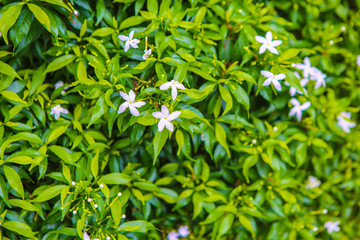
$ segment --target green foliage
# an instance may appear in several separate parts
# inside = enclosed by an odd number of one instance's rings
[[[0,5],[0,239],[8,240],[27,239],[86,239],[87,233],[91,239],[168,239],[181,226],[188,226],[190,232],[179,239],[355,239],[359,237],[360,165],[359,97],[360,59],[359,53],[360,1],[345,0],[291,1],[284,0],[268,1],[136,0],[64,1],[60,0],[16,1],[4,0]],[[313,67],[305,87],[301,78],[307,78],[300,65],[307,56]],[[328,225],[337,221],[340,228],[332,232]],[[270,33],[272,42],[262,43],[262,38]],[[285,73],[285,79],[275,79]]]

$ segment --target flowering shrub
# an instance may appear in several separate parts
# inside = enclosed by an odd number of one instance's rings
[[[103,239],[169,239],[360,239],[360,166],[359,95],[360,61],[359,36],[360,28],[359,1],[310,1],[298,0],[254,1],[102,0],[97,1],[71,0],[6,1],[0,3],[0,223],[0,239],[84,239],[88,240]]]

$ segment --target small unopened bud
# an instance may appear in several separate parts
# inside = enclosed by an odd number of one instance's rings
[[[76,9],[73,13],[75,16],[76,18],[79,14],[79,13]]]
[[[75,186],[76,182],[74,181],[73,180],[71,184],[74,186]]]
[[[333,45],[334,43],[333,39],[332,41],[331,39],[329,42],[330,45]]]
[[[257,142],[256,138],[255,140],[254,138],[252,141],[253,144],[256,144]]]
[[[77,213],[76,209],[75,211],[74,209],[73,214],[76,215]]]
[[[323,209],[322,212],[323,214],[327,214],[328,210],[327,209]]]
[[[98,208],[98,205],[96,204],[94,204],[94,208]]]
[[[102,184],[100,184],[99,187],[102,188],[105,186]]]
[[[318,231],[318,229],[315,225],[313,228],[313,231]]]
[[[292,63],[291,66],[294,67],[297,65],[294,63]]]
[[[346,27],[344,26],[343,27],[342,25],[341,30],[343,33],[346,29]]]
[[[276,127],[274,127],[273,130],[276,131],[279,129]]]
[[[120,193],[119,191],[118,196],[121,197],[122,195],[121,191]]]
[[[92,200],[93,199],[89,198],[86,200],[90,203]]]
[[[126,215],[124,214],[123,213],[122,218],[126,218]]]
[[[112,237],[108,236],[107,235],[106,240],[111,240],[111,238]]]

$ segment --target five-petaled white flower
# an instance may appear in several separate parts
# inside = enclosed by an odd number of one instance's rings
[[[54,85],[55,87],[55,89],[62,87],[64,84],[64,82],[63,81],[59,81]],[[65,93],[65,89],[66,91],[69,87],[70,86],[65,86],[61,93],[61,95],[64,95]]]
[[[337,122],[338,124],[342,129],[344,131],[347,133],[351,132],[350,131],[350,128],[352,128],[356,126],[356,123],[350,121],[351,115],[351,113],[349,112],[341,112],[339,116],[337,118],[338,122]]]
[[[311,176],[308,177],[308,182],[306,186],[306,188],[312,188],[310,189],[320,186],[321,182],[315,177]]]
[[[311,67],[310,74],[310,80],[312,80],[316,81],[315,85],[315,89],[317,89],[321,86],[326,86],[325,77],[326,79],[327,75],[322,73],[322,71],[315,67]]]
[[[266,50],[267,49],[271,52],[275,54],[279,54],[277,50],[277,49],[274,48],[278,46],[283,42],[280,40],[272,40],[272,32],[270,31],[268,31],[265,36],[265,38],[261,36],[256,36],[255,38],[257,42],[262,43],[262,44],[259,49],[259,54],[263,54]]]
[[[283,73],[278,74],[276,75],[268,71],[261,71],[261,74],[266,77],[268,78],[264,81],[263,86],[267,86],[273,83],[274,87],[279,91],[281,91],[281,83],[280,85],[279,80],[282,80],[286,78],[286,75]]]
[[[307,109],[311,106],[311,103],[308,101],[301,105],[297,99],[293,98],[290,101],[291,103],[294,107],[290,110],[289,115],[290,116],[296,115],[297,120],[300,121],[302,116],[302,111],[306,110]]]
[[[152,52],[152,50],[150,49],[146,50],[145,48],[144,52],[143,57],[142,55],[143,60],[147,60],[147,58],[151,56]]]
[[[177,88],[183,90],[185,90],[186,89],[183,84],[179,83],[178,81],[172,80],[171,81],[163,84],[158,88],[161,90],[166,90],[170,88],[171,86],[172,90],[172,99],[175,100],[177,96]]]
[[[309,81],[309,80],[305,78],[303,79],[302,80],[298,72],[294,72],[294,74],[299,80],[300,78],[300,83],[302,87],[306,86],[306,85]],[[297,93],[301,95],[303,95],[303,93],[299,91],[297,91],[295,87],[290,87],[290,95],[293,96]],[[290,86],[290,85],[286,80],[284,83],[286,86]],[[305,93],[307,93],[306,89],[304,89]]]
[[[51,110],[50,114],[55,116],[53,117],[57,120],[60,116],[61,112],[62,113],[66,114],[70,112],[67,111],[69,110],[62,108],[59,104],[51,108]]]
[[[162,105],[161,110],[161,112],[153,112],[152,114],[155,118],[159,118],[160,120],[158,124],[158,130],[161,132],[164,128],[165,126],[169,131],[173,132],[174,128],[172,123],[170,122],[172,121],[179,117],[179,116],[181,113],[181,111],[175,111],[170,114],[169,113],[169,109],[164,105]]]
[[[133,116],[139,116],[139,111],[136,109],[138,108],[146,104],[144,103],[146,102],[140,101],[135,102],[135,94],[132,89],[131,91],[130,89],[129,95],[121,91],[120,92],[121,97],[125,100],[125,101],[127,101],[120,105],[118,112],[119,114],[123,112],[128,108]]]
[[[189,227],[187,226],[180,226],[178,229],[178,233],[179,233],[181,237],[185,238],[186,237],[190,234]]]
[[[339,221],[333,222],[334,221],[329,221],[325,223],[324,226],[326,228],[329,233],[336,232],[340,231],[340,227],[338,226],[340,222]]]
[[[91,240],[89,236],[86,232],[84,232],[83,239],[84,240]],[[92,240],[99,240],[99,238],[95,238]]]
[[[132,30],[129,35],[129,37],[124,35],[120,35],[118,36],[120,40],[125,41],[126,41],[125,44],[124,49],[126,53],[129,50],[130,46],[134,48],[138,48],[138,45],[136,45],[140,43],[140,41],[139,40],[135,38],[133,40],[134,32],[136,30]]]
[[[360,55],[357,56],[357,61],[356,62],[359,67],[360,67]]]
[[[178,233],[174,231],[173,231],[169,233],[168,232],[167,239],[170,240],[179,240],[179,233]]]
[[[303,74],[304,78],[309,78],[309,75],[311,71],[311,63],[309,57],[305,57],[304,59],[304,63],[299,63],[295,64],[295,67],[298,69],[303,71]]]

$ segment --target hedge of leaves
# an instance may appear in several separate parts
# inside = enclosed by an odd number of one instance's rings
[[[360,0],[277,0],[272,1],[238,0],[161,0],[68,0],[11,1],[5,0],[0,5],[0,239],[107,239],[171,239],[360,239],[360,127],[355,124],[359,121],[360,80],[360,25]]]

